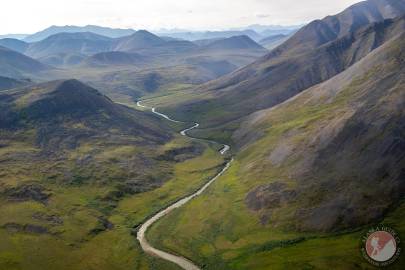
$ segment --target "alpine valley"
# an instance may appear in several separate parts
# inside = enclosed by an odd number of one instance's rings
[[[355,4],[336,14],[298,26],[275,26],[253,25],[247,28],[222,31],[150,31],[94,26],[53,26],[32,35],[11,35],[0,39],[0,270],[149,270],[194,269],[224,270],[307,269],[379,269],[364,258],[360,250],[362,236],[372,227],[381,224],[393,228],[405,242],[405,0],[369,0]],[[403,253],[387,269],[405,269],[405,257]]]

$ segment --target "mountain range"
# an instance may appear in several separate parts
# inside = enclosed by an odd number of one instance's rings
[[[146,223],[154,222],[144,233],[150,246],[205,269],[375,269],[361,254],[359,244],[371,228],[381,223],[403,236],[405,229],[405,0],[368,0],[353,5],[339,13],[308,23],[300,28],[253,25],[246,29],[192,32],[179,30],[156,34],[143,30],[118,29],[95,27],[52,27],[23,40],[8,38],[0,40],[0,265],[0,269],[59,269],[63,270],[96,269],[179,269],[176,265],[152,255],[133,238]],[[400,256],[388,268],[404,269],[405,257]]]
[[[168,105],[163,111],[184,120],[201,122],[202,128],[191,132],[194,136],[231,144],[234,150],[234,164],[228,173],[206,193],[189,205],[161,221],[150,232],[150,240],[156,247],[186,256],[210,269],[285,269],[289,268],[340,269],[372,268],[358,251],[360,238],[374,225],[383,223],[404,232],[405,159],[404,150],[405,140],[404,43],[405,27],[403,1],[371,1],[357,4],[336,15],[310,23],[268,54],[255,62],[235,72],[191,90],[188,98],[177,101],[167,98],[154,100],[156,105],[165,100]],[[402,269],[405,261],[399,259],[388,268]]]
[[[120,29],[104,27],[92,25],[82,26],[84,27],[76,26],[52,26],[43,30],[38,32],[31,35],[27,35],[23,40],[26,42],[37,42],[45,39],[53,35],[61,33],[70,33],[87,32],[91,32],[100,35],[112,38],[116,38],[125,36],[133,34],[136,30],[128,29]]]
[[[34,74],[38,73],[42,71],[48,70],[50,67],[40,62],[22,54],[12,50],[0,46],[0,72],[1,76],[5,76],[13,78],[31,77]]]
[[[184,115],[184,111],[197,115],[199,119],[205,120],[205,105],[221,108],[221,113],[210,117],[206,121],[211,127],[227,121],[234,120],[255,110],[267,108],[279,104],[311,86],[321,82],[343,71],[380,45],[388,38],[401,31],[402,22],[389,20],[384,22],[382,20],[401,16],[405,11],[405,6],[402,1],[393,0],[375,1],[371,0],[357,4],[337,15],[314,21],[304,27],[282,44],[260,59],[236,72],[198,87],[195,91],[212,93],[212,99],[196,100],[181,105],[181,110],[176,112],[179,116]],[[347,27],[347,17],[351,18],[352,25]]]

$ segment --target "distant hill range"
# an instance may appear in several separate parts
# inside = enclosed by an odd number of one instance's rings
[[[0,35],[0,39],[8,38],[19,39],[21,40],[28,36],[30,34],[7,34],[3,35]]]
[[[78,53],[86,55],[94,54],[100,52],[109,50],[111,45],[111,38],[103,36],[89,32],[81,32],[79,33],[61,33],[53,35],[41,41],[30,44],[25,52],[29,56],[37,58],[55,54],[60,53]]]
[[[352,6],[337,15],[314,21],[302,28],[285,42],[257,61],[233,73],[203,85],[194,91],[213,93],[214,99],[199,101],[193,100],[192,104],[184,104],[180,106],[184,111],[176,111],[180,114],[193,112],[204,120],[205,106],[219,107],[224,112],[207,117],[204,122],[214,125],[239,118],[258,109],[263,109],[279,104],[311,86],[326,80],[348,68],[377,47],[390,37],[402,30],[399,26],[401,22],[388,20],[405,14],[405,1],[389,0],[370,0]]]
[[[224,38],[228,38],[234,36],[238,36],[245,35],[257,42],[258,41],[269,36],[282,34],[289,35],[297,30],[302,26],[288,26],[266,25],[251,25],[246,27],[227,30],[221,31],[192,31],[182,30],[174,31],[176,30],[168,31],[157,31],[156,34],[174,38],[183,39],[192,41],[209,39]]]
[[[44,71],[50,68],[50,67],[36,60],[18,52],[0,46],[0,72],[1,76],[4,76],[14,78],[19,78],[32,77],[30,76],[39,72]]]
[[[240,31],[214,31],[194,32],[190,31],[190,32],[158,33],[157,34],[179,39],[182,39],[191,41],[205,39],[224,38],[228,38],[234,36],[246,35],[247,36],[254,40],[259,40],[264,37],[252,30],[244,30]]]
[[[173,61],[184,61],[181,59],[197,56],[227,52],[231,54],[244,56],[247,60],[239,59],[234,64],[241,66],[248,63],[253,59],[265,54],[267,50],[247,36],[236,36],[228,38],[220,38],[209,40],[205,43],[199,42],[194,43],[190,41],[167,38],[163,38],[144,30],[139,30],[128,36],[117,38],[112,38],[96,34],[91,32],[61,33],[52,35],[40,41],[29,43],[15,39],[0,39],[0,45],[31,57],[51,66],[65,66],[76,65],[84,62],[88,64],[107,65],[122,65],[136,63],[138,66],[140,57],[134,58],[134,54],[145,57],[142,62],[156,62],[153,57],[161,57],[156,61],[162,64],[169,59],[176,59]],[[125,60],[124,52],[132,54]],[[215,61],[220,61],[225,59],[215,59]],[[121,54],[108,52],[122,52]],[[94,59],[84,60],[89,57]]]
[[[52,26],[34,34],[26,36],[23,41],[30,42],[35,42],[40,41],[47,38],[52,35],[60,33],[70,33],[87,32],[91,32],[96,34],[105,36],[107,37],[116,38],[133,34],[136,30],[128,29],[120,29],[104,27],[92,25],[82,26]]]

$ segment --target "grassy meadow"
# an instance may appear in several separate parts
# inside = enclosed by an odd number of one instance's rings
[[[190,193],[200,186],[219,170],[224,161],[217,152],[217,147],[201,142],[204,150],[201,155],[174,163],[163,162],[158,171],[154,169],[157,176],[163,173],[167,179],[160,187],[132,195],[114,196],[116,192],[115,180],[128,177],[119,164],[141,152],[145,155],[155,156],[160,153],[193,144],[190,139],[178,136],[158,149],[156,153],[146,147],[133,146],[109,147],[92,143],[82,145],[78,148],[68,153],[68,160],[50,163],[40,160],[28,163],[21,161],[15,161],[15,157],[28,157],[40,151],[30,143],[31,134],[25,134],[24,143],[14,143],[0,148],[0,162],[6,163],[7,169],[0,172],[2,194],[0,198],[0,269],[39,269],[43,270],[50,269],[178,269],[175,265],[145,255],[141,250],[133,233],[134,228],[148,217],[170,203]],[[45,193],[50,195],[48,199],[43,201],[32,199],[22,200],[18,198],[10,199],[7,195],[7,191],[22,184],[41,184],[45,189]],[[100,165],[98,171],[85,167],[76,167],[74,162],[92,154]],[[65,171],[77,174],[74,182],[67,184],[59,181],[61,168]]]

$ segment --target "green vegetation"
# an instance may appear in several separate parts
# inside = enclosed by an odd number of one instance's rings
[[[103,198],[114,190],[112,184],[84,184],[80,182],[65,185],[52,182],[49,176],[46,180],[34,182],[39,183],[52,193],[48,201],[44,203],[32,200],[12,201],[2,196],[0,211],[0,234],[2,240],[0,244],[0,269],[158,269],[178,269],[167,263],[145,256],[139,247],[135,238],[131,233],[134,227],[155,212],[181,197],[192,192],[211,176],[215,174],[223,161],[213,149],[206,148],[204,155],[176,164],[171,177],[162,187],[143,193],[124,197],[112,207]],[[32,183],[32,180],[42,175],[33,175],[35,167],[41,167],[46,164],[31,164],[15,163],[11,170],[4,171],[1,176],[3,187],[26,183]],[[123,147],[118,149],[100,151],[100,158],[107,160],[109,168],[103,171],[104,177],[108,178],[108,173],[113,173],[115,164],[122,162],[127,154],[134,152],[130,147]],[[2,149],[1,160],[11,153],[28,155],[31,150],[14,145],[13,149],[8,148]],[[162,150],[171,149],[188,144],[183,137],[177,139],[163,146]],[[43,233],[17,228],[12,224],[34,225],[47,230]],[[72,157],[77,155],[84,156],[90,149],[89,145],[78,150]],[[113,228],[106,228],[100,220],[100,216],[107,219],[109,223],[113,224]],[[61,166],[56,164],[48,164],[48,166]],[[115,156],[116,160],[110,158]]]
[[[362,168],[357,168],[358,160],[350,158],[361,152],[356,148],[367,149],[379,141],[365,142],[362,137],[349,136],[339,149],[327,155],[333,163],[342,148],[349,153],[340,158],[346,161],[340,171],[326,164],[325,170],[333,172],[328,174],[310,163],[322,149],[350,123],[350,128],[355,129],[353,122],[379,118],[392,124],[393,118],[386,117],[394,107],[388,104],[401,94],[401,83],[396,83],[397,70],[401,68],[395,58],[398,52],[398,46],[391,46],[385,51],[383,63],[370,68],[369,63],[381,63],[375,58],[356,67],[362,70],[357,77],[338,81],[339,89],[332,83],[317,86],[303,93],[298,97],[273,109],[259,112],[250,116],[233,136],[240,148],[230,169],[202,195],[158,222],[152,227],[147,236],[155,247],[190,258],[206,269],[375,269],[362,258],[359,247],[361,236],[370,226],[379,222],[392,226],[401,235],[405,235],[405,203],[397,204],[389,208],[389,214],[372,222],[364,222],[362,215],[370,205],[367,200],[355,200],[354,209],[359,218],[350,220],[362,225],[349,229],[337,218],[333,226],[339,233],[326,229],[311,229],[310,218],[296,214],[302,209],[311,210],[330,202],[341,194],[352,198],[380,198],[381,188],[390,186],[377,185],[375,181],[383,181],[374,173],[375,167],[370,166],[365,169],[364,176],[354,176],[353,170],[363,173]],[[296,191],[299,195],[293,200],[253,210],[249,206],[246,199],[248,194],[258,186],[283,183],[288,190]],[[383,136],[379,128],[367,131],[371,138],[388,139],[392,130],[386,129]],[[402,269],[405,262],[403,255],[390,269]],[[362,165],[369,159],[374,160],[379,158],[369,155],[363,155]],[[335,185],[336,189],[317,188],[328,184]],[[318,224],[323,225],[331,220],[318,218]],[[383,197],[384,203],[391,202],[392,197]],[[388,78],[394,83],[378,84]],[[384,104],[383,108],[374,104]],[[320,213],[329,217],[324,211]],[[368,116],[371,110],[373,117]]]
[[[178,269],[173,265],[145,255],[141,250],[133,234],[137,226],[150,216],[171,203],[191,193],[201,186],[221,169],[224,161],[217,151],[218,146],[207,142],[192,140],[174,133],[157,117],[115,104],[94,90],[76,81],[65,81],[44,84],[25,89],[18,89],[4,92],[12,98],[2,105],[2,116],[6,123],[0,131],[0,269],[138,269]],[[30,112],[26,118],[14,120],[13,113]],[[75,115],[64,107],[74,106]],[[8,125],[18,127],[12,130]],[[174,127],[180,129],[181,125]]]

